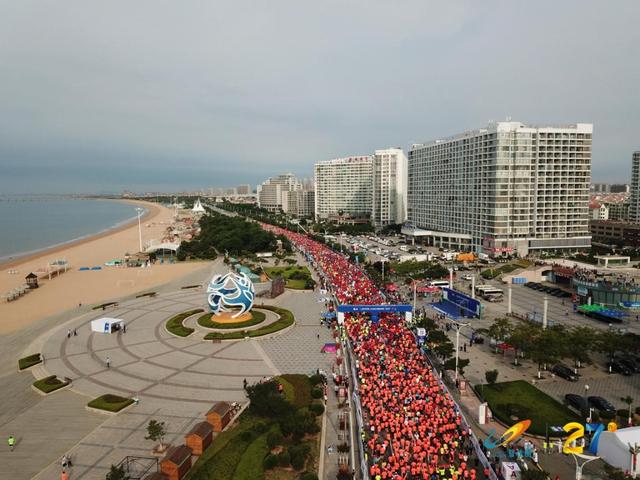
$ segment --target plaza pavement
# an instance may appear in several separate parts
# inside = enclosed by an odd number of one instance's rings
[[[275,304],[291,310],[296,318],[296,326],[286,331],[266,338],[217,343],[202,341],[203,332],[198,331],[188,338],[175,338],[164,329],[165,321],[176,313],[206,305],[204,290],[176,290],[176,284],[158,291],[158,296],[121,301],[117,307],[104,311],[90,311],[74,317],[49,330],[43,328],[39,336],[32,336],[32,347],[22,347],[27,352],[42,351],[46,364],[34,368],[33,374],[38,377],[52,374],[73,379],[72,388],[42,398],[28,388],[34,377],[30,373],[12,374],[0,380],[15,393],[17,399],[28,398],[25,406],[3,395],[14,414],[10,422],[4,415],[0,433],[5,440],[10,432],[18,438],[17,451],[0,453],[0,478],[31,478],[42,470],[35,478],[41,479],[58,478],[61,470],[59,460],[64,453],[70,454],[74,464],[70,479],[103,479],[110,465],[118,463],[127,455],[149,456],[154,443],[144,439],[146,425],[151,418],[167,422],[169,433],[166,440],[170,443],[182,443],[184,435],[217,400],[244,402],[243,379],[251,383],[279,373],[313,373],[318,368],[329,371],[335,356],[321,352],[321,345],[332,340],[329,331],[320,327],[319,321],[322,304],[318,303],[316,293],[287,291],[275,300],[259,299],[256,303]],[[84,407],[89,400],[105,393],[137,396],[141,402],[113,417],[86,411]],[[127,332],[109,335],[90,332],[90,321],[103,316],[125,319]],[[217,261],[212,270],[200,275],[200,283],[207,280],[213,272],[227,269]],[[67,329],[77,329],[78,336],[67,337]],[[9,359],[13,365],[22,352]],[[107,356],[111,359],[110,369],[105,364]]]

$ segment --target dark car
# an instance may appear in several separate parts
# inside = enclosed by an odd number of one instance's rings
[[[614,359],[607,363],[607,367],[611,372],[619,373],[623,375],[628,376],[632,375],[632,370],[626,365],[618,359]]]
[[[615,407],[608,402],[607,400],[602,397],[598,396],[588,396],[588,402],[589,406],[601,411],[612,413],[616,411]]]
[[[574,371],[564,365],[560,364],[556,364],[551,368],[551,372],[560,377],[565,379],[569,381],[578,381],[578,376],[574,372]]]
[[[565,403],[582,413],[586,413],[589,406],[587,400],[584,396],[573,394],[565,394]]]
[[[636,359],[630,356],[626,356],[616,359],[618,360],[625,366],[634,373],[640,373],[640,362]]]

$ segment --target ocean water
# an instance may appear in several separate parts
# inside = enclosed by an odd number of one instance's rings
[[[19,256],[88,236],[110,229],[137,217],[136,206],[118,201],[86,199],[76,199],[54,196],[28,196],[0,196],[0,262]]]

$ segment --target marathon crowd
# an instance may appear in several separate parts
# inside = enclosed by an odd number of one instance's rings
[[[474,453],[469,432],[462,424],[462,419],[452,399],[441,383],[439,378],[428,365],[417,347],[414,337],[397,316],[388,316],[375,323],[362,316],[352,315],[345,319],[346,330],[354,352],[359,385],[358,389],[366,425],[362,437],[366,450],[368,468],[371,479],[450,480],[488,478],[490,469],[481,467]],[[264,224],[265,228],[287,236],[312,262],[323,278],[325,288],[331,290],[341,304],[381,304],[385,302],[381,292],[359,268],[342,255],[303,235]]]

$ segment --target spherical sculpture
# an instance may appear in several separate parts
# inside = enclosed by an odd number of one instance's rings
[[[215,275],[212,279],[207,289],[208,299],[208,303],[213,313],[218,315],[222,312],[229,312],[239,308],[240,310],[231,317],[237,318],[250,310],[253,306],[255,295],[255,290],[253,284],[246,274],[242,273],[238,274],[230,272],[224,275]]]

